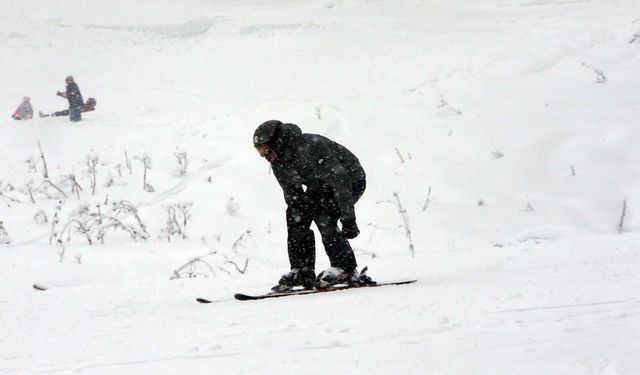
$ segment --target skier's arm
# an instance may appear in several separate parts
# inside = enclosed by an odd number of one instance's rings
[[[316,160],[318,177],[333,189],[334,193],[334,198],[340,210],[342,221],[355,221],[355,217],[354,202],[350,175],[343,165],[339,161],[335,151],[331,149],[330,145],[324,142],[314,142],[311,154],[318,155],[318,159]]]
[[[290,182],[277,171],[275,166],[273,171],[275,176],[283,191],[285,201],[288,207],[293,208],[300,208],[304,203],[304,191],[301,186],[296,185]]]

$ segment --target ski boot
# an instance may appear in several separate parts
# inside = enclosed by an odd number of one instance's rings
[[[289,272],[283,275],[282,276],[279,281],[278,284],[271,288],[272,293],[285,293],[291,291],[295,287],[302,286],[305,290],[309,290],[314,289],[314,285],[316,278],[314,270],[307,268],[294,268]]]
[[[353,276],[352,274],[352,282],[353,284],[362,285],[373,285],[378,284],[370,278],[366,273],[368,269],[369,268],[365,266],[358,274],[357,270]]]
[[[316,279],[316,288],[328,288],[339,284],[344,285],[351,285],[358,286],[376,284],[367,274],[366,276],[367,266],[359,273],[356,268],[352,272],[347,272],[338,267],[331,267],[321,272]]]

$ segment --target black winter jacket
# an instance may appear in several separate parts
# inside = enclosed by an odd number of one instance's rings
[[[275,141],[271,145],[278,155],[278,159],[272,164],[274,174],[283,190],[285,200],[289,208],[301,208],[307,203],[303,185],[309,190],[321,194],[331,194],[339,209],[341,219],[355,219],[354,203],[358,197],[354,197],[352,186],[356,184],[364,187],[366,175],[357,157],[343,146],[321,135],[302,133],[299,127],[294,124],[282,124],[274,136]]]
[[[66,87],[66,97],[68,100],[70,108],[79,108],[83,106],[84,102],[78,86],[75,82],[69,82]]]

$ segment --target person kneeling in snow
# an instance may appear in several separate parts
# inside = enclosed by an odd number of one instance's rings
[[[86,102],[83,105],[80,110],[81,113],[87,112],[94,111],[97,103],[95,99],[93,98],[88,98]],[[64,111],[60,111],[49,114],[46,114],[42,112],[39,112],[39,115],[42,119],[42,117],[59,116],[68,116],[69,114],[69,110],[62,110]]]
[[[287,244],[291,271],[283,275],[276,286],[271,289],[275,292],[285,292],[296,286],[312,289],[316,287],[326,287],[337,284],[360,284],[373,283],[369,277],[357,271],[357,265],[354,253],[348,241],[356,237],[360,232],[357,226],[354,205],[364,193],[366,185],[366,175],[357,157],[343,146],[321,135],[303,133],[297,125],[273,120],[262,123],[255,131],[253,139],[254,146],[260,155],[270,163],[276,178],[282,188],[287,206],[286,217],[288,235]],[[329,258],[331,267],[319,274],[317,279],[315,273],[315,243],[314,232],[310,228],[312,221],[316,223],[322,237],[322,242]],[[342,224],[342,230],[337,226],[339,219]]]
[[[30,102],[30,97],[26,96],[25,95],[22,102],[13,114],[12,118],[16,120],[27,120],[32,118],[33,116],[33,110],[32,106]]]

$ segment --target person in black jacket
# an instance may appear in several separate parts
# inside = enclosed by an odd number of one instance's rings
[[[78,86],[75,82],[73,76],[67,76],[65,79],[66,84],[66,88],[65,92],[58,91],[56,95],[63,97],[67,99],[69,103],[69,115],[70,121],[76,122],[81,120],[81,114],[84,103],[80,90]]]
[[[287,244],[291,271],[283,276],[273,290],[277,292],[286,291],[296,286],[302,286],[306,289],[317,287],[324,287],[339,283],[364,283],[373,282],[367,276],[358,272],[356,259],[348,240],[356,237],[360,232],[357,225],[354,206],[364,193],[366,186],[366,175],[357,157],[343,146],[321,135],[303,133],[297,125],[273,120],[262,123],[255,131],[253,139],[254,147],[271,165],[276,178],[282,188],[287,206],[286,217],[288,235]],[[314,221],[320,232],[325,250],[329,258],[331,267],[315,277],[315,243],[314,232],[309,228]],[[342,223],[342,228],[338,228],[338,221]]]

